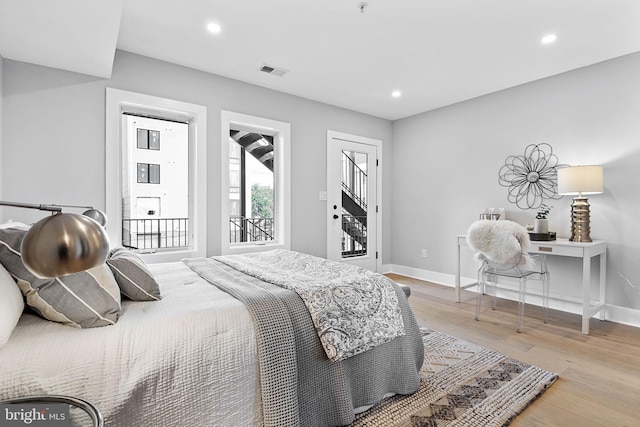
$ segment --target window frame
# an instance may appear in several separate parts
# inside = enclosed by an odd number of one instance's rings
[[[221,115],[221,177],[221,205],[220,246],[222,255],[262,251],[274,249],[291,249],[291,235],[290,231],[291,215],[291,124],[288,123],[245,114],[222,110]],[[231,129],[249,131],[274,136],[274,206],[276,238],[271,241],[229,243],[229,221],[230,213],[228,197],[230,184],[229,169],[229,137]]]
[[[141,251],[140,256],[147,262],[169,262],[188,257],[207,257],[207,213],[206,194],[207,172],[206,166],[207,156],[207,110],[205,106],[159,97],[111,88],[106,88],[106,125],[105,132],[106,150],[105,173],[106,213],[109,219],[107,226],[107,233],[113,247],[122,246],[122,149],[122,113],[148,114],[163,118],[184,121],[189,123],[189,192],[190,196],[189,200],[190,244],[189,248],[173,249],[169,248],[151,251]]]

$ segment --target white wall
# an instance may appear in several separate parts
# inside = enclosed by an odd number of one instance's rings
[[[391,244],[392,264],[434,273],[452,284],[455,271],[456,235],[465,233],[469,225],[485,207],[506,207],[508,217],[524,224],[533,222],[535,211],[523,211],[507,202],[507,189],[498,185],[498,171],[508,155],[524,154],[526,145],[546,142],[552,146],[561,164],[603,164],[605,187],[604,194],[591,196],[591,238],[608,240],[607,303],[640,311],[640,197],[640,54],[633,54],[398,121],[393,123],[393,160],[394,172],[391,191],[391,211],[394,224]],[[581,272],[578,260],[551,258],[552,293],[580,295]],[[550,229],[568,238],[571,198],[551,201]],[[475,277],[476,265],[468,252],[464,257],[464,277]],[[421,258],[421,248],[427,248],[427,258]]]
[[[3,176],[6,199],[37,203],[88,204],[105,208],[105,88],[110,87],[205,105],[208,111],[209,165],[208,190],[208,245],[210,254],[219,254],[220,194],[219,182],[220,111],[227,110],[292,123],[292,249],[323,256],[326,252],[326,202],[317,200],[319,191],[326,190],[326,129],[384,140],[384,157],[390,159],[391,122],[385,120],[213,75],[121,51],[117,51],[112,78],[108,80],[8,60],[4,61],[4,167]],[[28,222],[42,217],[38,211],[7,209],[5,215]],[[385,217],[384,240],[390,242],[390,217],[387,209],[383,207]],[[391,165],[386,164],[383,191],[387,194],[390,187]],[[383,249],[383,260],[390,261],[389,243]]]

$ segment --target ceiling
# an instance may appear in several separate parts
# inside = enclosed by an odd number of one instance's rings
[[[361,13],[358,0],[111,0],[107,1],[67,0],[1,0],[0,5],[0,55],[6,58],[107,78],[111,75],[115,50],[120,49],[391,120],[402,118],[634,52],[640,51],[640,0],[371,0]],[[258,71],[265,64],[289,71],[280,77]],[[555,44],[543,45],[539,40],[549,32],[558,35]],[[204,27],[213,21],[222,27],[220,34],[212,34]],[[403,95],[394,99],[390,93],[396,89]]]

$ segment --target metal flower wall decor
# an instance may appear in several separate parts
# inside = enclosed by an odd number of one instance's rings
[[[505,163],[499,171],[499,184],[508,188],[507,200],[522,209],[538,209],[546,199],[557,199],[561,197],[557,193],[557,173],[558,159],[549,144],[544,143],[540,144],[532,144],[526,147],[524,155],[513,155],[506,158]]]

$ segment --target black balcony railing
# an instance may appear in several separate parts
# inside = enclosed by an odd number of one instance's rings
[[[357,217],[349,214],[343,211],[342,216],[342,227],[343,231],[342,242],[342,257],[345,258],[364,255],[367,255],[367,228],[364,224],[365,217]]]
[[[233,217],[229,221],[230,243],[250,242],[269,241],[274,240],[274,218],[255,218]]]
[[[151,249],[172,248],[189,247],[189,222],[188,218],[167,218],[151,219],[147,218],[145,219],[122,219],[122,245],[139,249]]]

